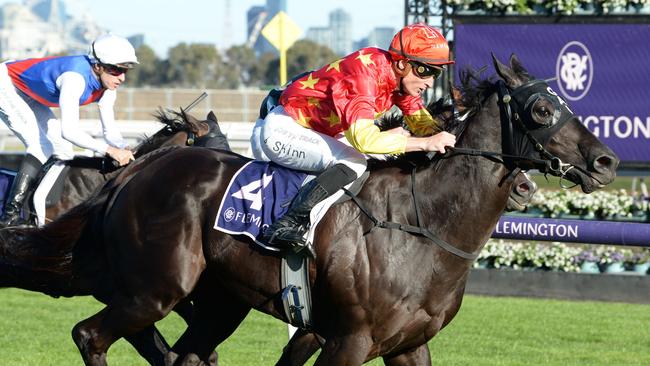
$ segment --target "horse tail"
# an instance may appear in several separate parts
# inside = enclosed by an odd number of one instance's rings
[[[101,217],[105,203],[114,185],[108,184],[105,189],[52,222],[40,228],[25,228],[5,229],[0,232],[0,287],[13,287],[42,292],[56,297],[61,296],[86,295],[90,294],[89,281],[105,272],[101,237],[93,232],[96,220]]]

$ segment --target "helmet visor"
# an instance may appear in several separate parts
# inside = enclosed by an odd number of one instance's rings
[[[436,66],[423,63],[417,61],[409,60],[408,63],[411,64],[414,74],[420,78],[425,79],[431,77],[437,78],[441,75],[444,70],[444,67]]]

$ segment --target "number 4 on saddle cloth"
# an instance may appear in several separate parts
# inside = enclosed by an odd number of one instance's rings
[[[222,200],[215,223],[214,228],[225,233],[239,235],[244,235],[252,239],[259,245],[269,250],[278,251],[277,249],[257,240],[265,229],[287,212],[293,199],[302,185],[306,183],[315,177],[304,172],[292,170],[270,162],[251,161],[245,165],[234,175]],[[315,206],[310,215],[311,225],[307,237],[307,244],[312,246],[315,227],[339,195],[334,195]],[[351,188],[352,192],[358,191],[368,174],[364,174]]]

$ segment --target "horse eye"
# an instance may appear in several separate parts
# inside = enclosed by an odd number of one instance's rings
[[[544,118],[546,118],[550,116],[551,114],[547,107],[542,106],[544,107],[539,108],[538,113]]]

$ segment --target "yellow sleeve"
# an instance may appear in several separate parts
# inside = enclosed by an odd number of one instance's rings
[[[346,138],[354,148],[363,153],[384,154],[396,154],[405,152],[407,137],[402,135],[386,132],[381,132],[372,119],[361,119],[353,123],[345,133]]]
[[[431,116],[427,109],[423,108],[410,115],[406,115],[405,118],[406,123],[414,136],[429,136],[441,132],[442,130],[441,122]]]

